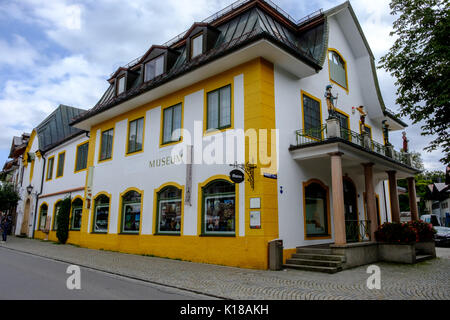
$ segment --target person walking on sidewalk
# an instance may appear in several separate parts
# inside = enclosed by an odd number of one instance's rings
[[[10,222],[9,218],[6,213],[4,213],[1,219],[0,225],[2,232],[2,243],[5,243],[7,239],[7,234],[9,230]]]

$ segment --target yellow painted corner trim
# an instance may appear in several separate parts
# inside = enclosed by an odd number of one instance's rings
[[[330,202],[329,187],[320,180],[318,179],[311,179],[303,183],[303,188],[302,186],[303,194],[303,207],[304,229],[304,239],[307,240],[331,239],[331,229],[330,206]],[[306,224],[306,187],[313,183],[316,183],[323,187],[326,191],[327,211],[327,231],[328,235],[320,236],[316,237],[310,236],[307,235]]]
[[[34,172],[35,160],[33,160],[31,161],[30,172],[30,177],[29,175],[30,185],[33,178]]]
[[[320,122],[321,126],[323,124],[322,113],[322,109],[321,100],[313,95],[303,90],[301,90],[301,102],[302,122],[302,129],[305,130],[305,121],[304,104],[303,97],[304,95],[318,102],[319,104]],[[319,140],[315,137],[312,137],[308,136],[310,138],[314,140]],[[323,131],[321,134],[321,138],[323,139]]]
[[[90,214],[90,219],[89,217],[90,223],[91,228],[88,228],[88,233],[94,233],[92,234],[101,233],[99,232],[94,232],[94,224],[95,212],[96,202],[97,198],[101,195],[107,196],[109,200],[108,209],[108,218],[107,233],[109,233],[110,220],[111,212],[110,213],[111,205],[111,201],[112,197],[111,194],[105,191],[101,191],[96,194],[96,195],[92,197],[91,209],[88,211]]]
[[[184,231],[184,199],[185,189],[184,185],[181,185],[175,182],[168,182],[163,184],[156,189],[154,189],[153,208],[154,215],[153,220],[154,221],[153,226],[153,234],[158,234],[157,227],[157,223],[159,222],[158,201],[158,193],[160,192],[167,187],[171,186],[176,187],[176,188],[181,190],[181,225],[180,234],[178,235],[183,235]],[[160,233],[160,235],[164,235],[164,233]]]
[[[126,138],[125,155],[126,157],[145,152],[144,151],[145,135],[146,116],[146,112],[139,112],[137,113],[131,114],[127,124],[127,134]],[[132,152],[128,152],[129,143],[130,127],[130,123],[137,120],[141,119],[142,118],[143,119],[143,123],[142,144],[142,148],[143,149]]]
[[[129,187],[121,193],[120,192],[119,201],[119,212],[118,217],[119,219],[117,229],[117,233],[120,234],[129,234],[133,235],[136,234],[140,235],[142,230],[143,210],[144,190],[139,189],[135,187]],[[140,220],[139,231],[138,233],[124,232],[122,231],[123,227],[122,219],[123,217],[123,196],[130,192],[130,191],[134,191],[140,194],[141,195],[140,210]]]
[[[197,215],[198,213],[197,222],[197,236],[203,234],[202,228],[203,214],[202,210],[203,206],[203,188],[213,181],[218,180],[224,180],[231,183],[235,185],[235,230],[234,237],[237,237],[239,234],[239,192],[240,184],[236,184],[226,175],[215,175],[210,177],[204,181],[198,184],[198,196]],[[221,237],[220,233],[219,235],[211,235],[214,237]],[[225,235],[229,237],[231,235]]]
[[[23,161],[23,165],[26,167],[28,164],[28,153],[29,153],[35,138],[37,134],[36,130],[33,130],[27,144],[27,146],[24,153]]]
[[[347,63],[343,56],[337,49],[333,48],[328,48],[328,52],[333,51],[331,52],[335,52],[343,61],[344,63],[345,74],[346,78],[346,88],[341,85],[333,80],[332,80],[331,76],[330,67],[330,62],[329,55],[327,52],[328,65],[328,69],[329,77],[330,81],[342,88],[342,89],[346,91],[347,95],[349,93],[348,78]]]
[[[58,158],[56,169],[56,179],[60,178],[64,176],[64,171],[66,156],[66,152],[65,150],[58,153],[58,155],[57,160]],[[58,174],[58,170],[60,162],[60,157],[63,153],[64,154],[64,158],[62,166],[62,173],[59,177]]]
[[[168,104],[164,106],[161,107],[160,132],[160,148],[164,148],[165,147],[174,145],[179,143],[183,141],[184,121],[184,99],[183,97],[183,101],[173,104]],[[165,143],[163,142],[164,136],[164,111],[169,108],[176,106],[176,105],[181,104],[181,130],[180,139],[177,141],[173,141]]]
[[[98,163],[104,163],[102,162],[112,161],[114,152],[114,147],[115,129],[115,125],[112,125],[114,126],[107,128],[109,129],[101,130],[100,135],[100,141],[98,159]],[[101,160],[101,155],[103,139],[103,133],[110,130],[114,131],[113,132],[112,142],[111,149],[111,157],[106,159]]]
[[[53,173],[55,165],[55,160],[54,162],[55,156],[52,156],[48,158],[47,164],[46,177],[46,181],[48,181],[52,180],[53,176]],[[52,162],[52,168],[50,174],[51,172],[50,178],[49,175],[49,171],[50,165],[49,167],[50,160],[54,160]]]
[[[86,171],[88,166],[86,160],[86,168],[78,170],[77,172],[76,167],[78,161],[79,151],[79,147],[80,147],[86,144],[89,144],[89,140],[82,142],[77,145],[76,148],[76,154],[74,166],[74,173],[80,173],[78,172]]]
[[[203,120],[203,136],[207,136],[212,135],[229,130],[234,128],[234,77],[230,78],[218,79],[208,84],[207,87],[205,84],[204,97]],[[230,100],[231,98],[230,105],[231,108],[230,113],[230,126],[219,129],[213,129],[207,130],[208,108],[208,93],[225,87],[230,85]]]
[[[47,218],[48,216],[48,211],[49,207],[48,203],[44,201],[39,207],[39,215],[37,227],[39,228],[36,230],[42,230],[40,229],[42,214],[42,208],[45,204],[47,207]]]

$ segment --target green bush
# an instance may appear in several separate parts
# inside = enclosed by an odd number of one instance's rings
[[[416,242],[417,235],[414,229],[410,227],[408,223],[393,223],[387,222],[380,226],[375,233],[375,237],[378,242],[395,243],[399,244],[410,243]]]
[[[56,235],[60,243],[65,244],[68,238],[69,232],[70,210],[71,212],[71,197],[66,197],[61,203],[60,209],[57,218],[56,223],[57,221],[57,230]]]
[[[433,241],[434,239],[434,235],[438,232],[433,228],[432,224],[421,221],[423,220],[420,220],[416,221],[412,221],[408,222],[408,224],[416,233],[416,241],[418,242],[422,242]]]
[[[6,211],[16,207],[20,198],[19,194],[12,184],[6,183],[2,185],[0,185],[0,211]]]

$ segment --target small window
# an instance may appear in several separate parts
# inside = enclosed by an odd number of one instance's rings
[[[65,152],[58,154],[58,159],[57,170],[56,177],[58,178],[63,176],[64,172],[65,154]]]
[[[368,134],[371,139],[372,137],[372,132],[370,127],[366,125],[364,125],[364,129],[365,133],[366,133]]]
[[[201,34],[191,39],[191,58],[193,58],[203,53],[203,35]]]
[[[72,202],[72,213],[71,226],[71,230],[80,230],[81,228],[81,222],[83,206],[83,201],[79,197]]]
[[[337,110],[336,111],[335,115],[338,119],[340,124],[341,132],[341,137],[345,139],[350,141],[351,139],[351,135],[349,129],[350,131],[349,124],[349,117],[341,112]]]
[[[309,237],[329,236],[328,206],[328,189],[318,182],[312,182],[304,185],[304,212],[306,227],[306,236]]]
[[[141,212],[141,194],[135,191],[128,191],[122,198],[122,225],[121,232],[126,233],[139,233]]]
[[[47,171],[46,180],[51,180],[52,178],[54,162],[54,156],[48,159]]]
[[[39,228],[40,230],[44,230],[46,226],[47,218],[48,208],[47,204],[42,204],[40,208],[40,215],[39,222],[40,220]]]
[[[95,198],[94,203],[94,212],[93,233],[107,233],[108,229],[108,222],[110,202],[110,198],[102,194]]]
[[[162,55],[150,61],[145,64],[145,69],[144,73],[145,75],[145,79],[144,81],[146,82],[164,73],[164,55]]]
[[[122,77],[118,78],[117,83],[117,95],[119,95],[125,91],[125,80],[126,80],[125,76],[120,76]]]
[[[347,90],[348,89],[347,82],[346,63],[343,59],[337,52],[333,51],[330,50],[328,54],[329,56],[329,65],[330,79],[342,87]]]
[[[77,172],[83,170],[87,168],[87,161],[88,155],[89,143],[88,142],[82,144],[77,147],[76,156],[76,161],[75,172]]]
[[[113,158],[112,157],[113,135],[114,130],[110,129],[103,132],[102,133],[101,140],[100,161],[101,161]]]
[[[303,118],[304,130],[307,135],[320,140],[322,138],[322,134],[320,129],[321,127],[321,111],[320,100],[314,98],[302,92],[303,112]]]
[[[210,183],[202,189],[203,195],[203,225],[204,223],[203,232],[204,234],[219,235],[235,235],[235,220],[236,216],[235,207],[235,185],[227,181],[221,180],[217,180]]]
[[[180,234],[181,229],[182,191],[176,187],[170,186],[165,188],[158,193],[158,213],[157,217],[158,221],[157,226],[157,233]]]
[[[144,118],[140,118],[129,123],[129,127],[128,144],[127,153],[134,153],[140,151],[142,151],[143,145],[143,136]]]
[[[222,129],[226,128],[231,127],[231,84],[221,88],[210,92],[207,95],[207,130],[214,129]]]
[[[53,220],[53,230],[56,231],[58,227],[57,222],[57,218],[59,214],[59,212],[61,208],[62,201],[58,201],[55,205]]]
[[[163,139],[162,143],[164,144],[177,141],[180,141],[181,137],[181,131],[176,129],[181,129],[182,111],[182,103],[164,109],[163,116]]]

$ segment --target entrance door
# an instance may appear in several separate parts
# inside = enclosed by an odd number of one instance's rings
[[[347,242],[355,242],[359,241],[359,227],[357,207],[357,200],[356,189],[352,181],[347,178],[343,178],[344,202],[345,214],[346,236]]]
[[[31,204],[29,198],[26,202],[24,210],[24,214],[22,223],[21,228],[21,235],[28,235],[28,224],[29,220],[30,206]]]

